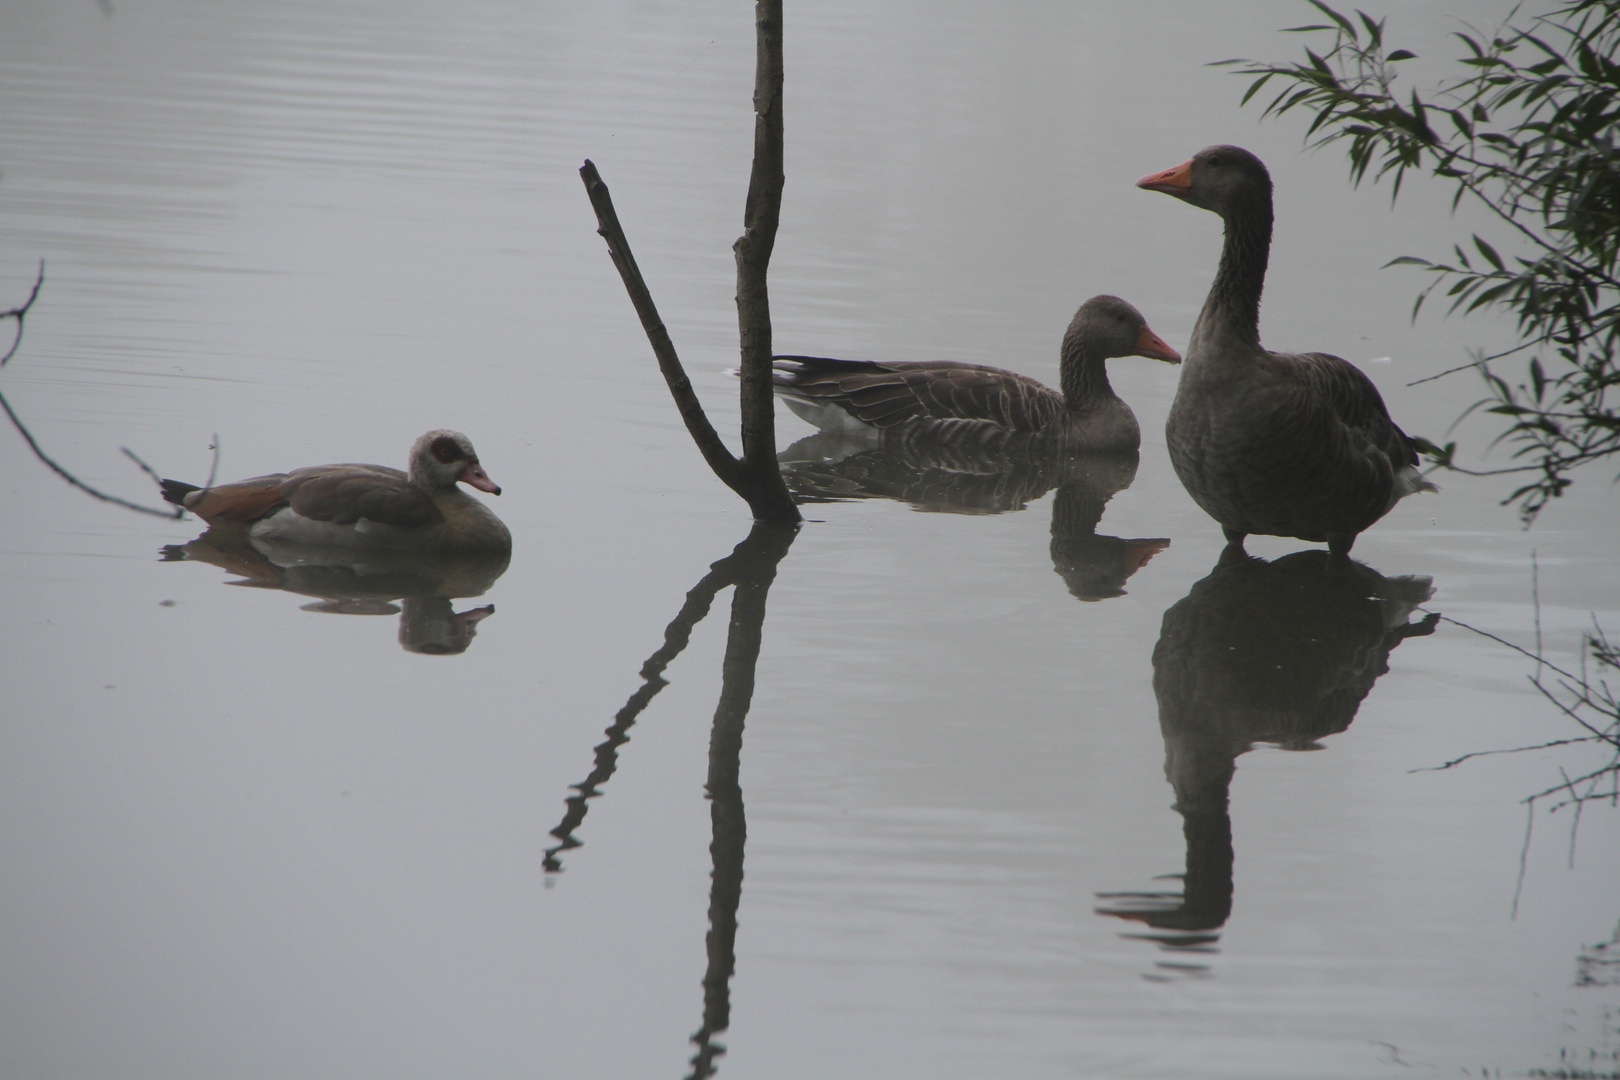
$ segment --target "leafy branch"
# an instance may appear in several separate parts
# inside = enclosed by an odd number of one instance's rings
[[[1487,396],[1468,408],[1505,417],[1509,423],[1493,443],[1508,442],[1519,465],[1488,472],[1535,474],[1509,496],[1527,523],[1573,482],[1569,474],[1579,466],[1620,452],[1620,411],[1612,401],[1620,378],[1620,69],[1620,5],[1610,0],[1574,0],[1520,29],[1512,25],[1518,9],[1495,32],[1457,32],[1466,53],[1456,60],[1467,72],[1426,89],[1396,90],[1400,65],[1416,54],[1387,44],[1385,21],[1357,11],[1352,19],[1319,0],[1308,0],[1329,22],[1290,28],[1291,33],[1331,35],[1331,47],[1319,52],[1307,46],[1305,62],[1221,61],[1253,79],[1242,98],[1245,105],[1269,86],[1279,90],[1264,104],[1264,116],[1280,116],[1296,109],[1313,114],[1305,138],[1314,147],[1345,143],[1352,183],[1389,181],[1396,200],[1409,171],[1424,173],[1454,185],[1453,210],[1465,199],[1486,208],[1527,254],[1503,255],[1497,243],[1475,233],[1444,262],[1408,255],[1387,264],[1416,266],[1435,276],[1413,303],[1414,318],[1432,295],[1447,300],[1450,313],[1495,308],[1514,312],[1522,348],[1531,350],[1522,381],[1502,377],[1483,358],[1451,371],[1476,368],[1486,384]],[[1439,465],[1454,468],[1455,443],[1423,449]]]

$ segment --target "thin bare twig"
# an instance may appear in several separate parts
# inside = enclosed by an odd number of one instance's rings
[[[1475,360],[1468,363],[1450,368],[1437,374],[1407,383],[1405,387],[1412,387],[1440,379],[1459,372],[1480,367],[1486,361],[1480,360]]]
[[[1537,678],[1531,678],[1531,682],[1549,701],[1582,727],[1591,733],[1590,739],[1609,742],[1613,742],[1615,737],[1593,726],[1571,706],[1560,700],[1543,686]],[[1594,707],[1598,705],[1587,696],[1578,692],[1566,682],[1563,686],[1566,691],[1576,695],[1576,705],[1585,704]]]
[[[220,458],[220,439],[217,432],[214,432],[210,446],[212,457],[210,471],[203,490],[210,490],[214,487],[217,476],[217,470]]]
[[[1550,813],[1569,805],[1575,806],[1569,841],[1568,863],[1572,869],[1582,814],[1588,802],[1604,799],[1620,804],[1620,704],[1606,681],[1588,670],[1589,655],[1600,667],[1620,665],[1600,626],[1582,639],[1581,674],[1577,676],[1546,660],[1539,594],[1539,559],[1532,553],[1532,594],[1535,607],[1535,652],[1455,619],[1445,620],[1514,650],[1536,662],[1535,672],[1527,679],[1545,699],[1589,734],[1583,737],[1554,740],[1534,745],[1466,754],[1437,767],[1410,771],[1442,771],[1475,757],[1590,743],[1608,744],[1617,751],[1609,761],[1575,778],[1563,766],[1558,767],[1562,782],[1523,799],[1528,814],[1512,908],[1515,918],[1526,874],[1536,808],[1540,801],[1562,793],[1566,799],[1548,808]],[[1606,729],[1594,724],[1582,710],[1587,710],[1611,722]],[[1560,677],[1556,689],[1546,685],[1544,671],[1554,672]],[[1607,780],[1609,791],[1599,788]]]
[[[1437,766],[1421,767],[1408,770],[1409,773],[1446,770],[1474,758],[1502,754],[1516,753],[1585,743],[1593,741],[1593,737],[1583,737],[1557,740],[1528,746],[1471,752]]]
[[[39,460],[73,486],[100,500],[112,503],[139,512],[160,517],[177,519],[183,516],[185,510],[177,506],[171,511],[150,507],[99,491],[80,480],[48,456],[44,452],[1,393],[0,406]]]
[[[1541,669],[1544,664],[1543,656],[1544,652],[1540,602],[1539,597],[1539,567],[1536,550],[1532,548],[1532,596],[1535,615],[1535,636],[1537,668],[1536,676],[1531,680],[1537,683],[1538,687],[1541,674]]]
[[[1580,820],[1584,809],[1585,801],[1574,789],[1573,784],[1564,770],[1560,767],[1560,772],[1565,778],[1572,801],[1575,805],[1574,821],[1572,825],[1567,860],[1567,869],[1574,869],[1576,842]]]
[[[36,281],[28,298],[22,305],[5,312],[0,312],[0,320],[11,318],[16,320],[16,332],[13,343],[0,359],[1,368],[17,353],[23,335],[25,318],[38,296],[42,287],[45,275],[45,260],[41,258]]]
[[[1567,678],[1576,679],[1577,677],[1548,661],[1543,657],[1501,637],[1442,614],[1440,617],[1442,621],[1449,622],[1471,632],[1487,638],[1512,649]]]
[[[47,455],[1,392],[0,407],[39,460],[73,486],[98,499],[146,514],[167,518],[180,518],[184,511],[176,506],[172,512],[139,504],[99,491],[80,480]],[[0,366],[4,366],[18,351],[23,335],[25,319],[40,293],[45,276],[45,263],[42,258],[36,280],[28,298],[22,305],[0,313],[0,319],[16,319],[17,331],[13,343],[0,360]],[[156,479],[156,473],[126,448],[123,452]]]
[[[138,466],[161,489],[161,476],[147,463],[127,447],[120,447],[121,452]]]
[[[1434,375],[1407,383],[1405,387],[1411,387],[1437,380],[1462,371],[1481,368],[1488,364],[1541,344],[1538,340],[1524,341],[1514,347],[1489,356],[1479,356],[1467,363],[1446,370]]]
[[[1577,777],[1571,782],[1557,784],[1522,800],[1527,805],[1569,789],[1571,794],[1570,802],[1560,803],[1551,808],[1554,811],[1573,802],[1585,802],[1595,799],[1612,799],[1620,796],[1620,786],[1613,790],[1594,795],[1590,793],[1590,789],[1596,786],[1596,782],[1605,778],[1616,778],[1616,765],[1610,764]],[[1572,784],[1589,784],[1589,791],[1588,795],[1580,795],[1572,790]]]
[[[1533,800],[1526,800],[1527,810],[1526,830],[1521,848],[1520,861],[1516,884],[1511,906],[1510,917],[1515,920],[1527,871],[1528,857],[1533,831],[1535,808]]]

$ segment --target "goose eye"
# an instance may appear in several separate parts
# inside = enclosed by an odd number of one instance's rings
[[[460,447],[456,440],[447,436],[440,436],[431,443],[430,449],[434,459],[443,464],[448,464],[460,460],[464,457]]]

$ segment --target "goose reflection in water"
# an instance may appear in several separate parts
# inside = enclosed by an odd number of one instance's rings
[[[1019,511],[1054,488],[1050,553],[1055,570],[1075,597],[1088,602],[1125,595],[1124,582],[1171,542],[1167,538],[1131,539],[1098,535],[1096,530],[1109,499],[1132,484],[1138,465],[1138,453],[1080,454],[1057,451],[993,452],[941,445],[873,446],[871,441],[824,432],[800,439],[778,455],[786,485],[800,504],[882,498],[905,502],[920,511],[979,515]]]
[[[162,561],[200,561],[220,567],[239,578],[226,584],[281,590],[318,599],[302,608],[307,611],[362,615],[400,615],[399,643],[406,651],[432,655],[452,655],[466,651],[475,636],[478,623],[495,612],[492,604],[455,612],[451,600],[482,595],[508,568],[509,552],[431,555],[285,543],[261,538],[249,539],[241,529],[215,526],[186,544],[168,545],[162,549]]]
[[[1300,551],[1270,562],[1249,557],[1235,544],[1225,549],[1213,572],[1166,612],[1153,656],[1154,683],[1165,750],[1165,773],[1175,794],[1174,808],[1183,816],[1186,859],[1182,892],[1101,893],[1097,912],[1143,923],[1152,931],[1140,936],[1183,958],[1160,963],[1160,978],[1208,973],[1195,954],[1211,952],[1232,907],[1234,850],[1227,799],[1237,757],[1262,742],[1288,750],[1320,749],[1317,739],[1346,730],[1375,681],[1388,670],[1388,654],[1405,638],[1432,634],[1439,617],[1435,612],[1409,623],[1413,610],[1434,595],[1430,577],[1386,577],[1358,562],[1329,573],[1330,554],[1321,550]]]

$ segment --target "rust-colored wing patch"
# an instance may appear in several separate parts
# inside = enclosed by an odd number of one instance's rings
[[[273,474],[196,491],[186,496],[184,506],[205,521],[237,522],[246,523],[263,517],[285,502],[281,485],[287,478],[287,474]]]

